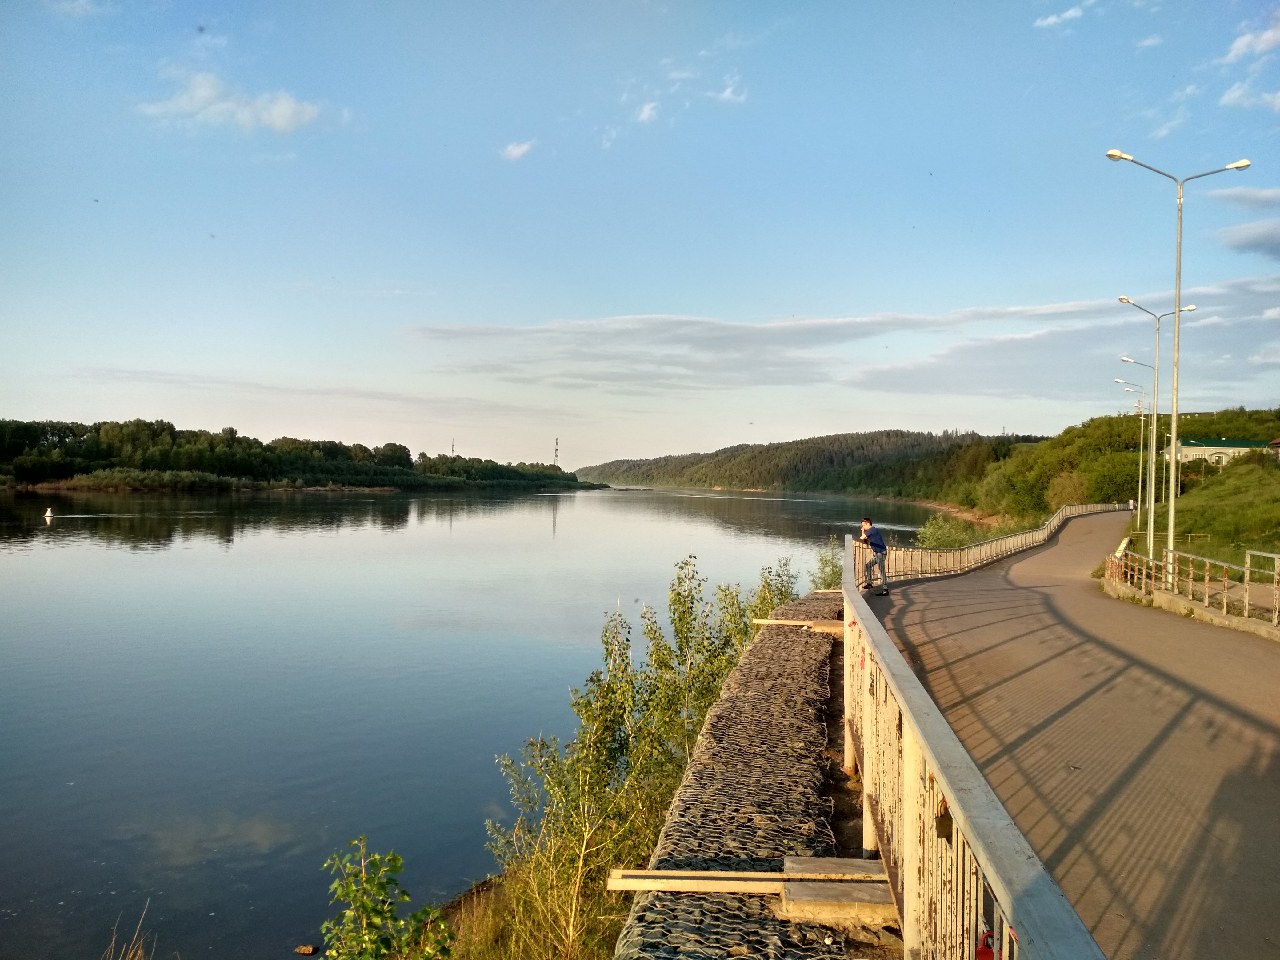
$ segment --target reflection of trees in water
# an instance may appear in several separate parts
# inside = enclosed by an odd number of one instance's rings
[[[764,535],[809,543],[854,532],[862,515],[871,515],[882,529],[888,543],[913,544],[916,531],[935,510],[912,503],[846,498],[828,494],[768,494],[756,495],[727,491],[636,491],[615,491],[607,496],[611,504],[620,510],[634,510],[638,502],[663,518],[703,522],[709,520],[743,534]]]
[[[259,531],[333,531],[375,527],[390,531],[408,526],[411,519],[421,522],[435,518],[457,519],[500,512],[532,499],[529,495],[460,494],[430,497],[376,493],[344,494],[283,494],[213,497],[91,494],[15,495],[0,497],[0,541],[21,542],[41,538],[93,539],[138,549],[165,549],[185,539],[212,539],[230,545],[238,536]],[[43,516],[46,507],[54,510],[52,523],[46,523]]]
[[[579,493],[565,496],[501,493],[436,494],[364,493],[331,494],[275,492],[270,494],[216,496],[117,494],[0,495],[0,541],[23,542],[37,538],[94,539],[135,549],[166,549],[183,540],[208,539],[229,545],[246,533],[356,530],[371,527],[389,531],[431,521],[450,523],[481,517],[490,517],[517,509],[545,509],[554,527],[560,508],[570,506],[579,497],[593,497],[604,511],[651,513],[655,520],[695,523],[710,522],[744,535],[763,535],[813,544],[852,531],[862,513],[871,512],[891,542],[911,542],[914,531],[932,511],[912,504],[799,495],[790,497],[756,496],[725,492],[617,490]],[[42,517],[47,506],[53,508],[54,520],[47,524]]]

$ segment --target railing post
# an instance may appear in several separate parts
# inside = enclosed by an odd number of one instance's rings
[[[898,826],[902,831],[900,877],[902,892],[902,927],[904,954],[907,960],[917,960],[924,955],[922,893],[925,888],[923,875],[924,845],[923,825],[926,818],[923,761],[918,732],[904,717],[902,736],[902,821]]]
[[[873,684],[868,670],[861,670],[857,675],[860,689],[856,692],[860,703],[862,757],[860,767],[862,786],[862,856],[866,859],[877,859],[880,854],[879,843],[875,820],[879,805],[877,786],[880,773],[878,768],[881,745],[879,741],[879,725],[876,720]]]

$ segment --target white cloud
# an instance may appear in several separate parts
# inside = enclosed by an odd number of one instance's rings
[[[1152,131],[1151,136],[1154,139],[1163,139],[1183,125],[1188,118],[1189,113],[1186,107],[1180,105],[1173,116]]]
[[[1219,102],[1221,106],[1248,108],[1262,106],[1280,113],[1280,92],[1268,93],[1262,93],[1254,92],[1249,81],[1239,81],[1224,93]]]
[[[46,0],[45,4],[47,8],[63,16],[74,18],[82,18],[106,13],[109,8],[95,0]]]
[[[1083,15],[1085,10],[1095,4],[1098,0],[1083,0],[1082,3],[1062,12],[1037,19],[1033,25],[1038,28],[1047,28],[1060,26],[1065,23],[1080,19]]]
[[[657,119],[659,104],[653,100],[645,103],[638,108],[635,119],[637,123],[645,124],[650,123]]]
[[[1208,191],[1210,196],[1216,199],[1222,199],[1247,208],[1261,208],[1280,207],[1280,188],[1233,187]]]
[[[1248,362],[1256,366],[1280,368],[1280,340],[1259,347],[1253,354],[1248,357]]]
[[[724,86],[717,92],[709,94],[714,100],[724,103],[741,103],[746,101],[747,93],[739,87],[741,82],[739,75],[731,74],[724,78]]]
[[[502,149],[501,156],[506,160],[510,162],[515,162],[520,160],[528,154],[536,144],[536,140],[529,140],[527,141],[510,143]]]
[[[234,125],[246,131],[265,128],[281,133],[290,133],[313,121],[320,113],[319,106],[296,99],[293,95],[283,91],[253,96],[227,88],[218,76],[210,72],[179,73],[173,72],[171,77],[185,79],[185,88],[166,100],[142,104],[137,108],[143,115],[183,123],[215,126]]]
[[[1260,31],[1243,33],[1234,40],[1228,52],[1223,58],[1224,63],[1233,63],[1250,56],[1258,57],[1280,47],[1280,9],[1273,14],[1270,26]]]
[[[759,395],[760,391],[847,391],[871,387],[882,393],[1015,402],[1084,402],[1124,373],[1118,358],[1125,354],[1145,360],[1151,348],[1150,318],[1108,299],[1006,307],[974,307],[941,314],[887,314],[789,319],[750,323],[698,316],[637,315],[533,325],[431,325],[410,331],[431,345],[428,355],[443,375],[515,387],[530,397],[591,387],[606,410],[617,396],[647,406],[680,402],[678,398]],[[1260,368],[1242,383],[1239,370],[1215,372],[1207,366],[1205,347],[1243,357],[1275,337],[1275,324],[1261,318],[1280,296],[1280,274],[1185,289],[1185,299],[1200,304],[1201,313],[1183,318],[1188,345],[1183,355],[1189,402],[1209,404],[1222,390],[1246,399],[1274,394]],[[1172,297],[1169,291],[1138,291],[1137,300],[1159,303]]]
[[[1259,253],[1272,259],[1280,260],[1280,219],[1268,219],[1233,227],[1222,231],[1224,242],[1233,249],[1248,252]]]
[[[1069,9],[1059,14],[1050,15],[1036,20],[1033,25],[1038,28],[1042,28],[1055,27],[1067,22],[1081,18],[1083,15],[1083,9],[1080,5]]]
[[[1163,44],[1164,40],[1161,35],[1155,34],[1145,38],[1140,41],[1136,45],[1138,49],[1149,49],[1157,47]]]

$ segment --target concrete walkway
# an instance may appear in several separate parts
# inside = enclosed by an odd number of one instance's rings
[[[872,604],[984,774],[1111,960],[1280,959],[1280,643],[1106,597],[1089,574],[1122,538],[1129,516],[1110,514],[1073,519],[1044,547],[961,576],[906,584]]]

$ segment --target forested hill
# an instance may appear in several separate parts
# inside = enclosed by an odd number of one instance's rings
[[[645,460],[621,460],[577,469],[579,478],[614,484],[837,492],[965,502],[989,465],[1006,458],[1019,443],[1036,441],[1041,438],[1005,435],[992,437],[948,431],[939,434],[894,430],[840,434],[774,444],[733,446],[705,454],[688,454]]]
[[[177,429],[171,422],[136,420],[121,422],[104,421],[88,425],[73,422],[0,420],[0,485],[54,484],[71,489],[226,489],[250,487],[385,487],[408,490],[486,487],[539,489],[589,486],[557,466],[538,463],[500,464],[490,460],[441,454],[431,457],[421,452],[415,458],[404,444],[390,443],[370,448],[363,445],[280,437],[268,443],[242,435],[231,426],[218,432]]]

